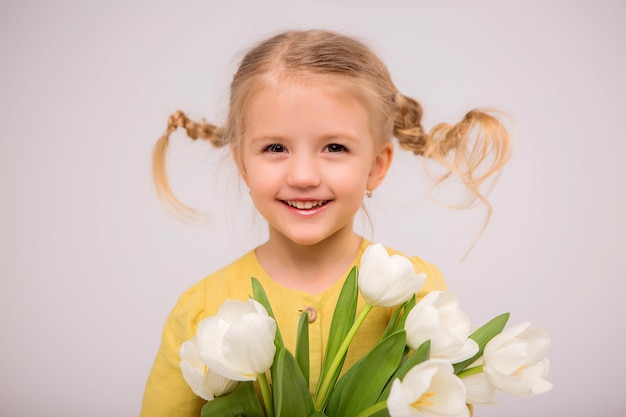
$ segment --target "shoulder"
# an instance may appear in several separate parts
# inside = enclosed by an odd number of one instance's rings
[[[183,316],[185,321],[198,322],[208,316],[216,314],[219,307],[227,298],[245,301],[251,293],[250,277],[260,273],[260,266],[252,250],[226,266],[200,280],[181,294],[171,314],[170,320]]]

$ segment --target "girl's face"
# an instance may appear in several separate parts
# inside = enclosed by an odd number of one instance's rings
[[[365,192],[376,188],[384,178],[393,155],[393,145],[387,140],[381,147],[374,139],[367,110],[354,96],[331,87],[292,82],[265,87],[251,97],[247,105],[244,123],[247,130],[239,151],[234,154],[241,174],[248,187],[255,206],[270,225],[270,238],[285,238],[299,245],[314,245],[330,237],[352,235],[353,220],[362,203]]]

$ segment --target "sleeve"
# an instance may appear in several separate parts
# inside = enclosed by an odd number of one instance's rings
[[[180,367],[179,349],[183,342],[192,338],[202,317],[204,311],[205,297],[204,285],[200,283],[183,294],[168,317],[163,330],[161,344],[157,354],[146,384],[140,413],[140,417],[196,417],[200,416],[202,406],[207,402],[194,394],[183,379]]]

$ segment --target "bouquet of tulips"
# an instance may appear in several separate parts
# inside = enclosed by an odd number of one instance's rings
[[[425,274],[415,274],[412,263],[405,257],[389,254],[381,244],[368,246],[362,256],[360,272],[354,267],[346,280],[335,309],[318,385],[313,396],[309,390],[308,320],[306,312],[300,317],[296,349],[294,354],[285,348],[268,300],[260,283],[252,277],[253,298],[246,302],[226,300],[216,314],[199,323],[196,335],[180,347],[182,375],[196,395],[208,401],[202,410],[202,416],[238,417],[349,417],[470,416],[469,404],[494,404],[497,389],[518,396],[528,396],[549,391],[552,386],[545,378],[548,371],[547,351],[550,343],[545,331],[524,322],[505,330],[508,313],[498,316],[474,331],[468,317],[459,307],[456,295],[448,291],[432,291],[416,304],[415,295],[425,283]],[[349,346],[368,313],[375,307],[398,307],[379,343],[341,376],[342,367]],[[356,316],[357,299],[359,291],[366,302],[364,309]],[[262,402],[253,387],[256,379],[260,387]]]

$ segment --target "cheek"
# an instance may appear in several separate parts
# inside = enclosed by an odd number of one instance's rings
[[[327,178],[333,184],[335,189],[342,192],[344,194],[352,194],[356,196],[364,192],[367,183],[369,171],[369,167],[364,164],[357,165],[346,166],[339,170],[335,170],[329,171]]]

